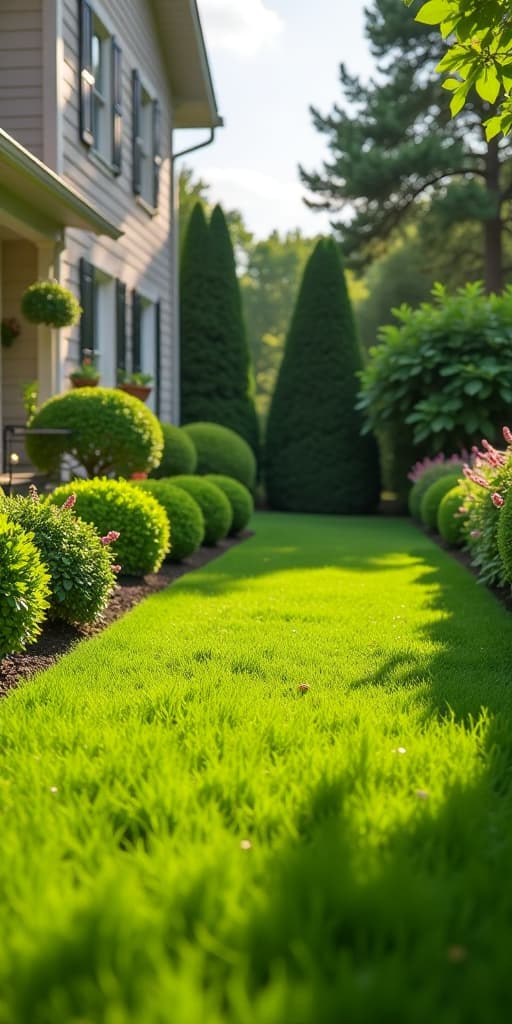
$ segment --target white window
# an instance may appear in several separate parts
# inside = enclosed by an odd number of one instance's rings
[[[146,403],[151,410],[155,411],[157,373],[156,354],[156,308],[154,303],[141,296],[140,329],[141,350],[140,357],[141,372],[150,375],[152,379],[151,385],[152,391]]]
[[[93,95],[93,121],[94,151],[108,163],[112,163],[112,70],[111,65],[112,41],[108,31],[94,13],[91,45],[92,53],[92,70],[94,78]]]
[[[154,155],[153,120],[153,100],[143,87],[141,97],[140,124],[141,130],[140,134],[141,140],[140,152],[141,164],[141,197],[152,206],[154,205],[154,183],[153,179]]]
[[[116,387],[116,304],[115,279],[95,268],[94,273],[94,340],[95,362],[99,372],[101,385],[107,387]]]

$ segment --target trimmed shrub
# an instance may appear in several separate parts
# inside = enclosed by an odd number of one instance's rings
[[[185,489],[173,485],[173,476],[167,479],[157,480],[133,481],[133,484],[150,493],[164,509],[169,520],[171,545],[166,559],[174,562],[179,562],[200,547],[204,539],[205,531],[204,517],[199,505]]]
[[[447,476],[451,477],[454,476],[454,468],[453,464],[440,463],[430,467],[423,474],[413,485],[409,493],[408,501],[409,511],[412,517],[418,520],[421,520],[421,503],[424,495],[431,485],[438,480]],[[459,476],[462,476],[462,467]]]
[[[82,310],[75,296],[67,289],[55,281],[38,281],[25,290],[21,300],[21,310],[26,320],[38,324],[42,323],[57,328],[74,325],[79,322]]]
[[[508,445],[506,452],[500,452],[489,446],[485,449],[486,441],[482,445],[483,450],[479,452],[472,467],[465,467],[465,478],[462,483],[464,494],[464,506],[466,510],[465,524],[466,538],[472,564],[476,569],[481,582],[490,586],[505,586],[507,582],[504,566],[498,546],[498,529],[501,516],[500,504],[507,499],[512,483],[512,436],[508,428],[502,428]]]
[[[502,564],[503,570],[503,576],[508,583],[512,583],[512,508],[511,491],[509,490],[505,499],[505,504],[498,512],[497,539],[498,549]]]
[[[458,484],[451,488],[443,497],[440,503],[437,514],[437,528],[442,538],[449,544],[453,546],[462,546],[466,535],[464,514],[459,513],[460,508],[464,506],[465,493],[462,486]]]
[[[216,474],[229,476],[239,481],[252,491],[256,481],[256,461],[253,453],[246,441],[232,430],[214,423],[205,422],[189,423],[183,428],[192,440],[197,452],[197,466],[196,471],[199,475]]]
[[[216,485],[201,477],[191,476],[172,477],[173,484],[185,490],[199,505],[203,514],[205,527],[204,544],[213,546],[220,540],[228,535],[232,522],[232,513],[231,506],[226,496]]]
[[[189,475],[194,474],[197,464],[197,454],[192,440],[182,428],[168,423],[160,423],[163,436],[163,454],[160,464],[151,471],[151,477],[157,479],[166,478],[181,474]]]
[[[227,476],[218,474],[209,474],[205,478],[221,489],[228,499],[230,503],[233,515],[233,519],[230,531],[230,535],[234,535],[242,531],[247,525],[253,513],[254,508],[254,504],[252,496],[248,489],[237,480]]]
[[[30,459],[42,472],[53,473],[58,470],[63,454],[71,456],[90,477],[113,473],[120,476],[130,476],[135,472],[148,472],[159,464],[163,449],[163,434],[158,420],[142,401],[117,389],[97,387],[84,387],[52,397],[42,405],[30,422],[30,428],[56,428],[70,430],[69,435],[51,437],[34,435],[27,435],[26,448]]]
[[[33,535],[24,531],[20,526],[8,520],[4,513],[0,513],[0,659],[9,654],[24,650],[26,646],[36,640],[41,631],[41,626],[49,606],[50,576],[39,555],[37,548],[33,542]]]
[[[332,239],[324,239],[317,244],[306,266],[287,338],[268,419],[265,462],[268,500],[273,508],[298,512],[356,514],[374,511],[380,498],[380,475],[377,445],[373,436],[362,436],[363,417],[355,408],[358,389],[357,373],[362,369],[362,358],[357,339],[352,309],[337,245]]]
[[[82,521],[93,524],[100,535],[106,535],[113,530],[120,534],[115,544],[115,558],[120,564],[121,575],[145,576],[145,574],[158,571],[169,548],[170,535],[168,519],[163,508],[153,496],[134,487],[129,482],[103,479],[77,480],[59,487],[49,496],[48,501],[53,504],[61,504],[72,494],[76,495],[75,511]]]
[[[457,485],[460,478],[458,474],[453,474],[441,478],[431,484],[422,497],[420,508],[420,514],[421,522],[428,528],[433,530],[437,528],[437,516],[439,506],[443,498],[451,489]]]
[[[113,557],[108,547],[102,544],[100,537],[95,529],[75,516],[73,509],[57,508],[38,500],[35,491],[32,496],[0,499],[0,510],[10,521],[19,525],[33,536],[33,542],[39,552],[40,557],[50,574],[50,598],[49,617],[73,623],[90,623],[97,619],[107,604],[115,585],[116,576],[112,566]]]

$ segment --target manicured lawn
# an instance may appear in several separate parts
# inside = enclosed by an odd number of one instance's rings
[[[512,618],[469,574],[405,521],[257,515],[255,538],[146,602],[0,704],[1,905],[0,1024],[307,1024],[502,1022],[507,1016],[511,990],[510,937],[512,910]]]

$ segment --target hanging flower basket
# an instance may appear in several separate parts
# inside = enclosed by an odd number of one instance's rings
[[[37,281],[24,292],[21,301],[21,310],[25,319],[32,323],[43,324],[56,328],[60,328],[73,325],[79,322],[82,310],[75,296],[68,290],[55,281]]]

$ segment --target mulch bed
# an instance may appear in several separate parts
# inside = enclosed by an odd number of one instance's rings
[[[185,574],[201,567],[225,553],[229,549],[252,536],[252,531],[244,531],[239,536],[221,541],[215,548],[200,548],[191,556],[179,564],[165,563],[157,574],[148,575],[144,578],[126,577],[120,579],[108,606],[97,623],[85,626],[73,626],[60,622],[46,623],[39,639],[23,653],[11,655],[0,661],[0,698],[16,686],[19,680],[25,679],[37,672],[48,668],[80,641],[100,632],[144,598],[165,588]]]

